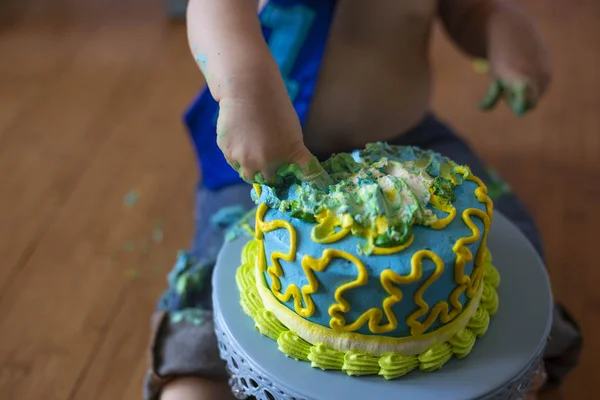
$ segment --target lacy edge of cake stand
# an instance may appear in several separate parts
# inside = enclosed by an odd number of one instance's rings
[[[260,370],[254,362],[246,356],[244,351],[233,337],[227,333],[223,326],[223,320],[218,310],[215,314],[215,331],[219,345],[220,356],[226,362],[228,372],[230,376],[229,382],[233,395],[238,399],[256,398],[258,400],[310,400],[291,390],[275,383],[259,372]],[[520,400],[526,395],[535,376],[543,371],[542,353],[543,347],[538,352],[524,369],[502,387],[479,399],[482,400]],[[386,383],[382,379],[382,384]]]

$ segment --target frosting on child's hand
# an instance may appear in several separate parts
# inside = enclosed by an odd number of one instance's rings
[[[302,167],[294,163],[287,163],[280,166],[277,171],[278,181],[276,185],[280,183],[280,179],[287,177],[285,176],[294,175],[298,179],[303,182],[311,184],[321,190],[326,190],[329,186],[334,184],[333,180],[325,170],[316,157],[312,156],[307,161]]]
[[[495,79],[490,85],[484,99],[479,103],[480,110],[492,110],[503,97],[511,110],[518,116],[522,116],[535,107],[537,101],[532,94],[531,85],[528,80],[519,80],[512,82],[507,82],[500,79]]]

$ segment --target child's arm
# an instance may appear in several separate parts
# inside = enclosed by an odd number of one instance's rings
[[[247,180],[251,182],[274,179],[278,168],[286,163],[297,164],[308,174],[307,165],[315,168],[314,158],[304,145],[300,124],[275,61],[263,37],[257,13],[258,2],[254,0],[190,0],[187,14],[189,43],[193,54],[206,79],[210,91],[220,107],[217,129],[217,142],[229,163]]]
[[[498,80],[493,86],[494,92],[486,105],[491,106],[503,92],[507,90],[509,106],[518,114],[522,114],[535,105],[546,90],[550,80],[550,69],[548,55],[535,25],[522,10],[508,0],[439,0],[439,13],[448,33],[461,48],[472,56],[489,59],[493,73]]]

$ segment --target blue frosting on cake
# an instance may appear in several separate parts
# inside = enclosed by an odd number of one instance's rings
[[[301,265],[301,261],[305,255],[321,259],[324,249],[335,249],[349,253],[361,260],[368,273],[368,281],[365,285],[345,291],[344,296],[352,308],[344,316],[347,324],[351,324],[364,312],[372,308],[382,308],[382,301],[391,295],[382,288],[380,277],[383,270],[390,269],[403,276],[411,273],[411,257],[419,250],[431,250],[444,261],[444,272],[424,293],[423,298],[430,308],[441,301],[450,302],[449,296],[458,287],[455,278],[455,254],[452,249],[458,239],[472,236],[472,231],[462,219],[463,210],[473,208],[486,212],[486,204],[478,200],[475,194],[478,184],[470,180],[465,180],[452,188],[455,198],[452,204],[457,210],[456,216],[444,229],[436,229],[422,225],[411,225],[414,241],[405,250],[389,255],[367,254],[359,249],[364,248],[366,239],[357,235],[349,234],[337,242],[326,244],[315,243],[311,238],[311,233],[316,223],[293,217],[289,212],[279,209],[273,198],[274,190],[262,190],[259,197],[254,190],[253,195],[258,203],[266,203],[269,207],[264,216],[264,222],[279,220],[288,221],[297,233],[297,250],[294,262],[279,261],[284,272],[280,279],[282,292],[292,283],[301,288],[309,283]],[[330,327],[329,307],[336,302],[334,295],[337,288],[356,279],[359,273],[353,263],[342,258],[333,258],[324,271],[314,273],[320,287],[311,297],[315,304],[315,312],[307,320],[326,327]],[[414,294],[435,270],[435,265],[430,259],[423,259],[423,277],[414,283],[396,286],[402,290],[402,300],[391,307],[398,321],[397,329],[383,333],[372,333],[366,323],[355,332],[363,334],[396,337],[411,336],[410,328],[405,320],[419,308],[414,302]],[[285,228],[264,232],[264,246],[267,265],[271,265],[270,259],[272,252],[290,253],[290,234]],[[389,152],[385,157],[402,161],[417,159],[414,149],[400,148],[388,148]],[[480,248],[483,234],[476,242],[467,246],[474,258]],[[291,200],[298,189],[278,193],[278,200]],[[484,221],[475,215],[472,220],[480,232],[484,232]],[[470,276],[475,265],[472,260],[466,264],[464,273]],[[427,208],[440,218],[447,215],[428,204]],[[441,324],[438,318],[425,332],[435,330]],[[273,283],[270,274],[265,271],[264,276],[269,288]],[[292,298],[283,305],[294,311],[294,303]],[[458,299],[464,306],[468,300],[463,292]],[[434,154],[432,159],[443,160],[440,155]],[[381,324],[388,322],[384,314]],[[436,173],[429,168],[433,177]],[[373,156],[381,157],[381,152]]]

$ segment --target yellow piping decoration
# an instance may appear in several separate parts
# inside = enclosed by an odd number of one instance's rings
[[[440,197],[433,194],[431,189],[431,197],[430,201],[433,207],[437,210],[448,213],[446,217],[439,219],[430,226],[433,229],[439,230],[443,229],[453,221],[456,215],[456,208],[452,204],[447,202]]]
[[[411,259],[411,274],[402,277],[391,270],[384,270],[380,276],[382,287],[391,295],[383,300],[382,309],[372,308],[363,313],[356,321],[347,325],[343,313],[350,312],[350,306],[343,296],[345,291],[365,285],[369,278],[363,263],[357,258],[347,252],[331,249],[325,249],[322,256],[318,260],[306,255],[302,260],[302,266],[309,283],[300,289],[294,284],[290,284],[284,293],[281,293],[281,283],[279,279],[284,274],[279,259],[291,262],[295,261],[296,247],[296,232],[289,222],[282,220],[264,222],[264,216],[268,208],[264,203],[260,205],[257,212],[256,237],[260,243],[259,270],[264,272],[265,268],[272,279],[271,291],[281,302],[286,302],[293,296],[295,310],[300,316],[309,317],[314,314],[315,308],[311,295],[317,291],[318,285],[314,272],[323,272],[334,257],[348,259],[357,267],[358,277],[354,281],[342,285],[335,290],[334,297],[337,302],[331,305],[328,311],[331,317],[330,325],[334,330],[348,332],[358,330],[367,322],[370,331],[374,333],[383,333],[395,330],[399,326],[391,307],[402,300],[402,291],[393,285],[406,285],[420,280],[422,276],[422,259],[427,258],[433,261],[436,266],[434,273],[419,287],[414,296],[415,303],[419,308],[407,318],[406,324],[411,327],[411,335],[415,336],[422,335],[439,318],[442,324],[448,324],[464,309],[458,298],[464,291],[470,300],[479,292],[482,283],[486,241],[493,213],[493,204],[487,193],[487,189],[481,180],[473,175],[468,167],[456,166],[454,171],[463,175],[463,179],[475,182],[478,186],[474,193],[479,201],[486,204],[487,213],[475,208],[463,210],[462,219],[472,232],[471,236],[458,239],[451,250],[456,254],[454,279],[458,285],[450,295],[451,310],[447,301],[440,301],[431,310],[423,322],[418,321],[431,309],[422,297],[426,290],[437,280],[444,270],[444,263],[438,255],[428,250],[418,250]],[[327,210],[316,216],[318,223],[312,230],[311,237],[316,243],[327,244],[334,243],[342,239],[351,232],[352,216],[344,215],[341,221]],[[276,229],[286,229],[290,236],[290,251],[287,255],[277,251],[271,254],[271,266],[266,268],[266,257],[263,240],[263,232],[269,232]],[[457,216],[455,207],[432,194],[432,205],[440,211],[447,212],[448,216],[431,225],[433,229],[443,229]],[[464,270],[467,263],[473,260],[473,255],[467,246],[477,242],[482,235],[470,217],[479,217],[484,223],[483,237],[474,264],[471,276],[465,275]],[[412,244],[414,235],[405,244],[390,248],[374,248],[374,255],[390,255],[404,250]],[[384,229],[387,221],[377,222],[377,230]],[[379,325],[384,313],[389,323]],[[371,232],[367,235],[373,238],[378,232]],[[342,226],[341,230],[335,232],[335,226]],[[260,187],[254,186],[259,196]],[[302,298],[306,306],[302,307]]]
[[[358,271],[358,276],[356,280],[345,284],[336,289],[334,296],[338,303],[332,305],[329,309],[329,313],[332,317],[330,325],[334,328],[334,316],[339,312],[345,312],[349,311],[350,307],[347,301],[342,296],[344,291],[359,287],[365,285],[368,280],[368,274],[364,265],[358,258],[346,252],[332,249],[325,249],[321,258],[315,259],[309,256],[305,256],[302,261],[303,268],[305,271],[309,270],[323,271],[329,264],[333,258],[343,258],[353,263],[356,267]],[[338,317],[343,320],[343,316]]]
[[[411,261],[411,270],[410,274],[406,276],[402,276],[389,269],[382,272],[380,276],[380,281],[386,292],[390,294],[383,302],[383,314],[380,308],[371,308],[364,313],[353,323],[346,325],[345,319],[340,313],[345,313],[349,311],[350,307],[346,300],[342,297],[343,292],[354,287],[349,284],[343,285],[338,288],[335,293],[335,297],[339,304],[332,305],[329,309],[329,313],[332,317],[330,323],[331,329],[348,332],[355,331],[361,328],[364,324],[368,322],[369,330],[374,333],[384,333],[392,331],[396,329],[398,325],[396,317],[391,308],[402,300],[403,295],[400,288],[393,286],[393,284],[408,284],[416,282],[422,277],[422,258],[426,257],[432,259],[436,265],[436,269],[434,273],[423,286],[427,285],[427,282],[431,283],[444,272],[444,262],[434,253],[428,250],[421,250],[414,255]],[[381,325],[380,324],[383,315],[384,313],[389,323]],[[418,305],[428,307],[421,297],[420,301],[416,301]]]
[[[411,235],[407,242],[401,245],[393,247],[387,248],[385,248],[374,246],[373,250],[373,254],[376,255],[391,255],[402,251],[409,247],[413,242],[414,240],[414,235]]]
[[[319,224],[314,227],[311,232],[311,239],[315,242],[321,244],[328,244],[336,242],[343,239],[351,231],[351,227],[354,221],[350,215],[348,214],[343,215],[342,220],[331,214],[330,210],[327,209],[317,215],[316,218]],[[335,232],[335,227],[340,226],[343,228],[337,232]]]
[[[350,214],[343,214],[341,222],[338,217],[331,215],[330,210],[327,209],[317,215],[316,218],[319,223],[311,230],[311,239],[315,242],[321,244],[329,244],[337,242],[343,239],[351,232],[351,228],[354,221]],[[386,248],[373,246],[373,254],[378,255],[391,255],[403,251],[411,245],[414,239],[414,235],[405,243],[394,247]],[[384,217],[380,217],[377,221],[377,233],[369,235],[371,240],[374,240],[377,234],[385,232],[388,226],[387,221]],[[335,232],[335,227],[342,226],[339,231]]]
[[[422,297],[425,291],[437,278],[436,274],[438,270],[436,262],[436,272],[415,292],[415,303],[421,308],[407,318],[407,325],[411,327],[411,335],[415,336],[423,334],[435,321],[439,317],[441,323],[445,324],[450,322],[462,311],[463,307],[459,300],[459,296],[466,290],[467,298],[472,299],[479,291],[483,277],[483,269],[485,258],[486,241],[491,223],[491,218],[493,211],[493,204],[487,193],[487,188],[481,180],[473,175],[468,167],[456,167],[456,172],[463,174],[463,178],[475,182],[478,186],[474,193],[479,201],[486,204],[487,214],[478,209],[472,208],[464,210],[462,216],[463,220],[472,232],[470,237],[458,239],[453,247],[453,251],[456,255],[455,266],[455,280],[458,285],[450,296],[450,302],[453,307],[450,312],[448,302],[440,301],[434,306],[425,321],[421,323],[418,319],[427,313],[429,307]],[[464,270],[467,263],[473,260],[473,256],[467,245],[476,243],[482,235],[475,224],[471,219],[471,215],[481,219],[484,224],[484,231],[482,240],[474,263],[474,267],[471,276],[465,275]]]
[[[326,209],[315,217],[319,223],[311,230],[311,238],[315,243],[324,244],[329,244],[337,242],[345,238],[351,231],[354,222],[352,216],[348,214],[344,214],[341,219],[331,214],[330,210]],[[448,214],[446,217],[439,219],[429,227],[433,229],[439,230],[443,229],[454,220],[456,214],[456,210],[454,206],[445,202],[442,198],[431,193],[431,204],[436,210],[444,212]],[[373,246],[373,254],[378,255],[391,255],[402,251],[409,247],[415,237],[411,237],[406,243],[393,247],[385,248]],[[363,232],[371,242],[380,234],[386,231],[388,226],[388,222],[385,217],[379,217],[376,223],[376,232]],[[336,227],[342,227],[336,233],[335,229]]]
[[[295,262],[297,246],[296,232],[289,222],[283,220],[279,220],[268,222],[264,222],[264,216],[268,208],[264,203],[258,206],[256,222],[257,236],[260,242],[260,251],[259,268],[262,272],[266,269],[272,280],[271,289],[274,295],[282,302],[286,302],[293,297],[295,311],[304,317],[309,317],[314,314],[315,306],[310,294],[315,293],[318,288],[318,282],[311,269],[311,264],[303,261],[302,266],[310,284],[304,286],[300,290],[296,284],[289,284],[284,293],[281,292],[281,283],[280,279],[284,273],[279,260],[283,260],[289,262]],[[272,253],[270,259],[272,265],[266,268],[266,258],[264,248],[264,242],[259,237],[264,232],[269,232],[277,229],[285,229],[288,231],[290,240],[289,253],[285,254],[277,251]],[[301,305],[303,299],[305,306]]]
[[[253,184],[253,187],[256,193],[257,197],[260,197],[262,192],[261,186],[258,184]]]

